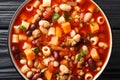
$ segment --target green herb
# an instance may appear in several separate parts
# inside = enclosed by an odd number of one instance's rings
[[[76,55],[76,60],[79,61],[81,60],[82,56],[79,54]]]
[[[68,12],[64,12],[64,16],[65,20],[67,20],[71,21],[72,19],[72,18]]]
[[[83,56],[86,54],[86,51],[82,49],[80,52],[80,55]]]
[[[91,37],[89,33],[87,36],[88,41],[89,39],[89,42]]]
[[[52,22],[56,22],[57,20],[60,16],[58,13],[54,13],[52,17]]]
[[[76,60],[79,61],[83,60],[83,57],[86,53],[86,51],[82,49],[79,54],[76,55]]]
[[[69,40],[67,44],[69,46],[71,46],[71,42]]]
[[[21,25],[20,24],[19,29],[26,31],[27,30],[25,26]]]
[[[34,51],[34,53],[38,54],[40,50],[39,51],[39,47],[35,47],[33,51]]]
[[[57,79],[60,79],[60,74],[56,74]]]
[[[47,69],[48,68],[43,68],[40,72],[40,73],[44,73]]]
[[[24,57],[22,53],[19,54],[20,59],[24,59]]]
[[[70,15],[69,17],[69,21],[72,21],[72,17]]]

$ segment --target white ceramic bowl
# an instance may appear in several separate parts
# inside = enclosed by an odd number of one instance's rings
[[[11,45],[10,40],[12,39],[10,38],[12,29],[13,23],[14,22],[16,17],[17,17],[18,14],[21,10],[29,1],[30,0],[26,0],[18,9],[15,14],[14,17],[13,17],[11,22],[9,26],[9,37],[8,38],[9,50],[12,61],[15,66],[15,67],[22,77],[27,80],[27,79],[24,75],[19,69],[15,61],[14,60],[13,55],[11,51],[11,46],[10,48]],[[106,19],[109,30],[110,38],[110,46],[107,58],[103,66],[100,71],[96,74],[93,80],[96,80],[100,75],[103,71],[107,65],[108,62],[110,58],[112,47],[112,34],[109,22],[108,21],[108,20],[105,15],[101,8],[92,0],[93,4],[95,4],[100,10],[105,18]]]

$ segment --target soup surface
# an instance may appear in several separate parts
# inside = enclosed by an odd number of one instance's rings
[[[13,23],[11,31],[11,51],[13,55],[15,61],[20,70],[27,79],[32,80],[92,80],[95,76],[101,69],[105,62],[110,48],[110,40],[109,27],[105,18],[102,13],[96,5],[90,0],[29,0],[23,7],[19,12],[16,17]]]

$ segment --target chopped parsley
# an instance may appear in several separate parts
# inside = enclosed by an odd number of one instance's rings
[[[72,20],[72,18],[68,12],[64,12],[64,16],[65,20],[73,21]]]
[[[52,17],[52,22],[56,22],[57,20],[60,16],[58,13],[54,13]]]
[[[69,40],[67,44],[69,46],[71,46],[71,42]]]
[[[87,36],[88,41],[89,39],[89,42],[91,37],[89,33]]]
[[[56,74],[57,79],[60,79],[60,74]]]
[[[86,51],[82,49],[79,54],[76,55],[76,60],[79,61],[83,60],[83,57],[86,53]]]
[[[20,24],[19,29],[26,31],[27,30],[25,26],[21,25]]]
[[[39,47],[35,47],[33,51],[34,51],[34,53],[38,54],[40,52]]]
[[[24,59],[24,57],[22,53],[19,54],[20,59]]]

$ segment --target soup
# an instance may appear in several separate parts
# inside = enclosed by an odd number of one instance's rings
[[[110,35],[109,26],[106,20],[106,19],[100,9],[90,0],[31,0],[26,3],[16,16],[12,26],[10,37],[10,41],[11,51],[15,62],[20,70],[20,71],[27,79],[32,80],[93,80],[96,75],[101,69],[106,61],[107,58],[109,53],[110,47]]]

